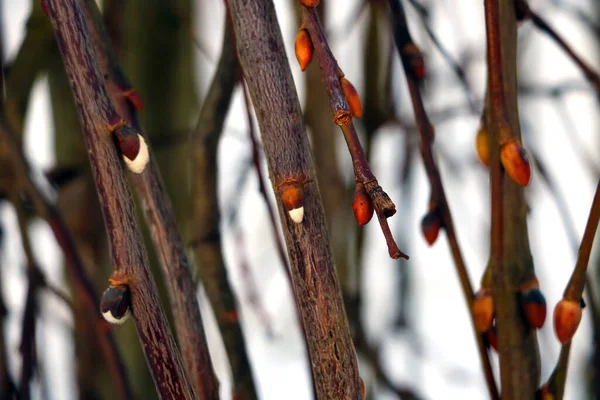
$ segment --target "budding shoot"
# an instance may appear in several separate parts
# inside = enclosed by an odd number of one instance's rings
[[[130,296],[128,287],[125,285],[110,286],[103,294],[100,303],[100,310],[105,320],[112,324],[122,324],[131,316],[130,307]]]
[[[295,43],[295,54],[298,61],[300,67],[302,71],[305,71],[312,59],[314,51],[314,46],[306,29],[300,29],[296,36]]]
[[[437,209],[433,209],[428,212],[423,218],[421,222],[421,227],[422,233],[425,239],[430,246],[434,244],[437,239],[442,223],[439,213]]]
[[[308,8],[313,8],[319,5],[320,1],[321,0],[300,0],[301,4]]]
[[[488,331],[491,327],[493,322],[494,314],[493,300],[492,297],[491,290],[483,288],[475,294],[472,309],[474,323],[476,330],[481,333]]]
[[[359,119],[362,118],[363,111],[361,101],[357,91],[350,81],[344,77],[340,77],[340,82],[344,96],[346,97],[352,116]]]
[[[562,299],[555,308],[554,313],[554,327],[556,335],[559,340],[563,345],[571,341],[572,338],[577,330],[582,317],[582,308],[580,302],[564,299]]]
[[[489,146],[489,140],[486,129],[482,126],[477,133],[476,138],[476,148],[478,157],[481,163],[486,166],[489,166],[490,151]]]
[[[280,186],[280,197],[292,221],[299,224],[303,221],[304,212],[303,203],[303,190],[302,185],[298,182],[287,182]]]
[[[358,183],[354,193],[352,205],[355,218],[359,226],[363,226],[367,224],[372,218],[374,213],[374,209],[372,201],[370,197],[366,191],[362,183]]]
[[[522,186],[527,186],[530,179],[530,165],[527,154],[525,150],[518,140],[512,139],[501,146],[501,162],[508,176],[516,183]]]
[[[547,312],[546,301],[541,291],[537,288],[533,288],[520,293],[519,298],[523,312],[527,321],[532,328],[539,329],[544,325]]]

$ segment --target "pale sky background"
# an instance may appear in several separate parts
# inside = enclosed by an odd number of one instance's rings
[[[376,223],[368,224],[363,285],[366,291],[364,321],[370,340],[381,341],[385,368],[394,381],[414,388],[425,399],[483,399],[487,395],[467,310],[444,234],[430,249],[421,237],[419,224],[428,204],[429,188],[420,158],[414,171],[414,192],[400,194],[397,172],[404,156],[399,129],[386,128],[376,139],[372,167],[379,180],[401,210],[404,203],[411,202],[417,209],[402,221],[409,226],[410,262],[389,260],[383,237]],[[286,279],[273,247],[272,233],[253,170],[245,183],[239,206],[244,241],[251,270],[259,286],[261,299],[273,323],[276,338],[268,338],[253,308],[249,307],[239,257],[233,251],[236,230],[224,224],[224,249],[232,281],[242,305],[242,321],[261,399],[310,399],[308,366]],[[571,115],[572,127],[566,128],[552,101],[526,97],[521,100],[521,116],[526,127],[526,142],[541,154],[568,205],[579,239],[584,230],[597,178],[585,168],[568,137],[576,137],[598,166],[598,106],[592,90],[588,89],[564,96],[563,109]],[[473,284],[476,288],[487,259],[489,236],[488,172],[477,164],[473,141],[480,117],[471,115],[437,125],[436,147],[451,155],[460,172],[450,175],[446,157],[439,162],[460,242]],[[538,277],[548,303],[548,318],[539,336],[542,359],[542,381],[547,380],[559,354],[559,344],[553,333],[552,314],[576,261],[554,202],[534,170],[527,194],[531,200],[530,239]],[[475,53],[475,60],[467,71],[471,85],[480,99],[485,85],[485,29],[483,23],[483,1],[435,0],[430,25],[456,60],[466,48]],[[73,350],[69,335],[73,324],[68,310],[52,296],[43,295],[39,339],[41,364],[52,388],[51,399],[75,399]],[[5,205],[0,206],[0,222],[8,229],[0,261],[4,278],[2,293],[10,311],[5,326],[14,374],[18,374],[20,362],[18,347],[26,284],[14,212]],[[539,34],[531,25],[521,28],[522,39],[520,73],[523,82],[546,85],[576,80],[585,82],[581,73],[546,36]],[[367,12],[348,28],[347,24],[357,6],[357,1],[328,0],[328,31],[337,33],[331,47],[347,77],[362,90],[362,56],[354,46],[364,35]],[[238,89],[222,143],[229,151],[220,153],[220,196],[223,209],[231,207],[236,180],[250,155],[243,100]],[[405,4],[414,38],[425,52],[430,79],[424,103],[430,111],[465,102],[464,95],[452,72],[427,38],[411,5]],[[37,173],[53,165],[51,117],[46,81],[43,77],[36,83],[26,124],[25,149]],[[209,54],[197,53],[199,94],[204,95],[219,56],[224,10],[221,0],[204,0],[197,8],[197,35]],[[578,53],[598,70],[597,38],[549,0],[530,2],[566,36]],[[592,347],[587,309],[573,342],[566,399],[580,399],[584,389],[582,370]],[[62,257],[46,224],[38,221],[30,229],[37,259],[52,282],[62,287]],[[398,290],[394,270],[408,267],[413,275],[412,300],[414,321],[410,333],[394,334],[390,328]],[[23,0],[4,0],[2,11],[8,61],[14,56],[22,39],[30,2]],[[276,6],[301,101],[305,97],[304,80],[292,54],[296,28],[290,0],[276,0]],[[229,373],[217,328],[203,298],[204,317],[215,367],[221,381],[223,398],[230,398]],[[394,81],[400,116],[412,115],[403,75],[396,59]],[[345,171],[351,171],[350,159],[339,134],[339,159]],[[594,15],[593,0],[563,0]],[[386,390],[377,390],[377,398],[394,399]],[[396,229],[400,215],[389,220]],[[367,380],[372,372],[361,372]]]

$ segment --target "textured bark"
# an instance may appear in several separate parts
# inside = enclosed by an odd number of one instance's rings
[[[494,240],[494,203],[492,207],[492,248],[491,265],[495,314],[498,334],[498,350],[500,361],[501,383],[502,399],[533,399],[540,381],[540,362],[536,331],[529,326],[523,317],[518,299],[517,287],[535,278],[534,266],[529,245],[526,219],[528,207],[524,195],[524,190],[505,174],[498,183],[501,187],[502,199],[502,233],[500,250]],[[486,9],[497,6],[498,14],[499,37],[497,43],[490,39],[490,13],[487,14],[489,49],[499,45],[500,53],[500,60],[495,57],[488,58],[490,65],[499,60],[501,65],[494,65],[501,69],[503,80],[504,113],[502,112],[517,138],[521,138],[517,98],[517,28],[513,0],[486,0]],[[492,137],[497,138],[497,131],[501,122],[493,100],[492,82],[494,78],[491,74],[489,78],[489,89],[486,104],[486,130],[494,133]],[[493,172],[494,163],[500,163],[498,140],[491,140],[491,163]],[[492,186],[496,183],[492,172]]]
[[[193,390],[188,381],[157,294],[157,289],[148,269],[148,261],[138,228],[133,203],[108,125],[120,119],[111,102],[98,67],[80,3],[76,0],[58,1],[48,1],[49,13],[75,99],[85,137],[90,162],[100,201],[110,246],[112,263],[115,271],[112,277],[128,285],[131,295],[131,305],[138,334],[157,388],[162,398],[193,399]]]
[[[231,11],[235,29],[239,59],[249,88],[259,124],[273,188],[277,194],[282,183],[298,182],[302,185],[304,196],[304,220],[299,224],[292,222],[278,195],[278,205],[292,271],[294,291],[298,302],[307,339],[317,399],[360,399],[361,395],[358,366],[331,254],[324,214],[298,100],[273,4],[270,0],[245,1],[241,0],[230,0]]]
[[[152,153],[151,158],[143,173],[130,175],[139,198],[146,223],[152,233],[152,240],[162,268],[164,279],[167,285],[172,307],[174,323],[184,364],[196,393],[202,399],[217,399],[219,395],[218,383],[213,370],[198,303],[196,286],[192,276],[182,237],[176,226],[174,213]],[[109,92],[118,112],[126,121],[137,129],[141,129],[135,109],[123,93],[132,90],[131,85],[119,65],[103,25],[101,14],[93,0],[85,0],[88,23],[93,40],[99,65],[106,80]]]

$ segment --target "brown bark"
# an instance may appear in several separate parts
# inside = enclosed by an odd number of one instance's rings
[[[148,269],[148,260],[137,224],[133,203],[109,127],[115,121],[120,119],[110,99],[94,55],[93,47],[80,2],[76,0],[58,1],[48,1],[48,7],[56,38],[72,88],[83,129],[93,174],[100,201],[110,246],[112,263],[114,267],[113,279],[128,285],[131,295],[131,305],[138,334],[157,388],[162,398],[193,399],[193,390],[187,378],[157,294],[157,289]]]
[[[250,91],[260,128],[271,180],[274,191],[279,194],[281,184],[300,184],[303,192],[304,218],[300,224],[292,221],[278,195],[278,205],[292,271],[294,291],[300,310],[308,345],[317,399],[357,399],[361,397],[358,366],[331,254],[324,214],[298,100],[273,4],[270,0],[251,1],[230,0],[231,11],[235,29],[239,59]]]

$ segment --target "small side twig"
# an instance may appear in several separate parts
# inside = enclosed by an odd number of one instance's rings
[[[421,144],[420,149],[431,188],[431,199],[438,211],[448,238],[449,245],[465,298],[470,309],[472,308],[474,293],[457,238],[451,213],[446,197],[440,175],[433,156],[432,144],[434,135],[434,130],[424,106],[422,98],[415,75],[412,69],[411,57],[414,53],[404,51],[408,48],[416,48],[409,32],[403,7],[399,0],[390,0],[389,2],[392,13],[394,39],[405,71],[417,124],[421,138]],[[489,394],[492,399],[500,399],[494,378],[488,354],[482,336],[474,330],[479,353]]]
[[[583,73],[585,77],[593,86],[598,94],[600,96],[600,75],[589,66],[572,48],[554,28],[550,26],[544,18],[531,9],[525,0],[515,0],[515,6],[518,14],[524,18],[529,18],[535,24],[537,28],[548,35],[573,61],[580,69]]]
[[[579,249],[577,261],[573,272],[563,294],[563,299],[557,306],[555,310],[555,328],[560,339],[563,343],[559,359],[556,366],[546,384],[542,386],[542,391],[548,391],[558,400],[562,400],[567,376],[571,342],[571,338],[577,329],[581,317],[582,297],[587,278],[587,268],[596,233],[600,220],[600,182],[599,180],[596,190],[586,226]],[[568,320],[562,320],[562,314],[568,304],[574,305],[576,312],[568,312],[572,315],[578,315],[575,317],[569,316]],[[568,339],[565,343],[561,335],[561,329],[568,329]],[[591,298],[593,303],[597,299]]]
[[[340,80],[344,75],[330,49],[316,9],[303,7],[302,26],[309,32],[322,72],[323,80],[330,98],[330,106],[334,123],[340,127],[344,136],[351,156],[354,169],[355,180],[358,184],[362,184],[371,199],[387,244],[390,257],[396,259],[401,258],[408,259],[408,256],[399,249],[392,235],[387,219],[397,212],[394,204],[378,183],[376,178],[370,168],[354,126],[348,102],[343,92]]]

